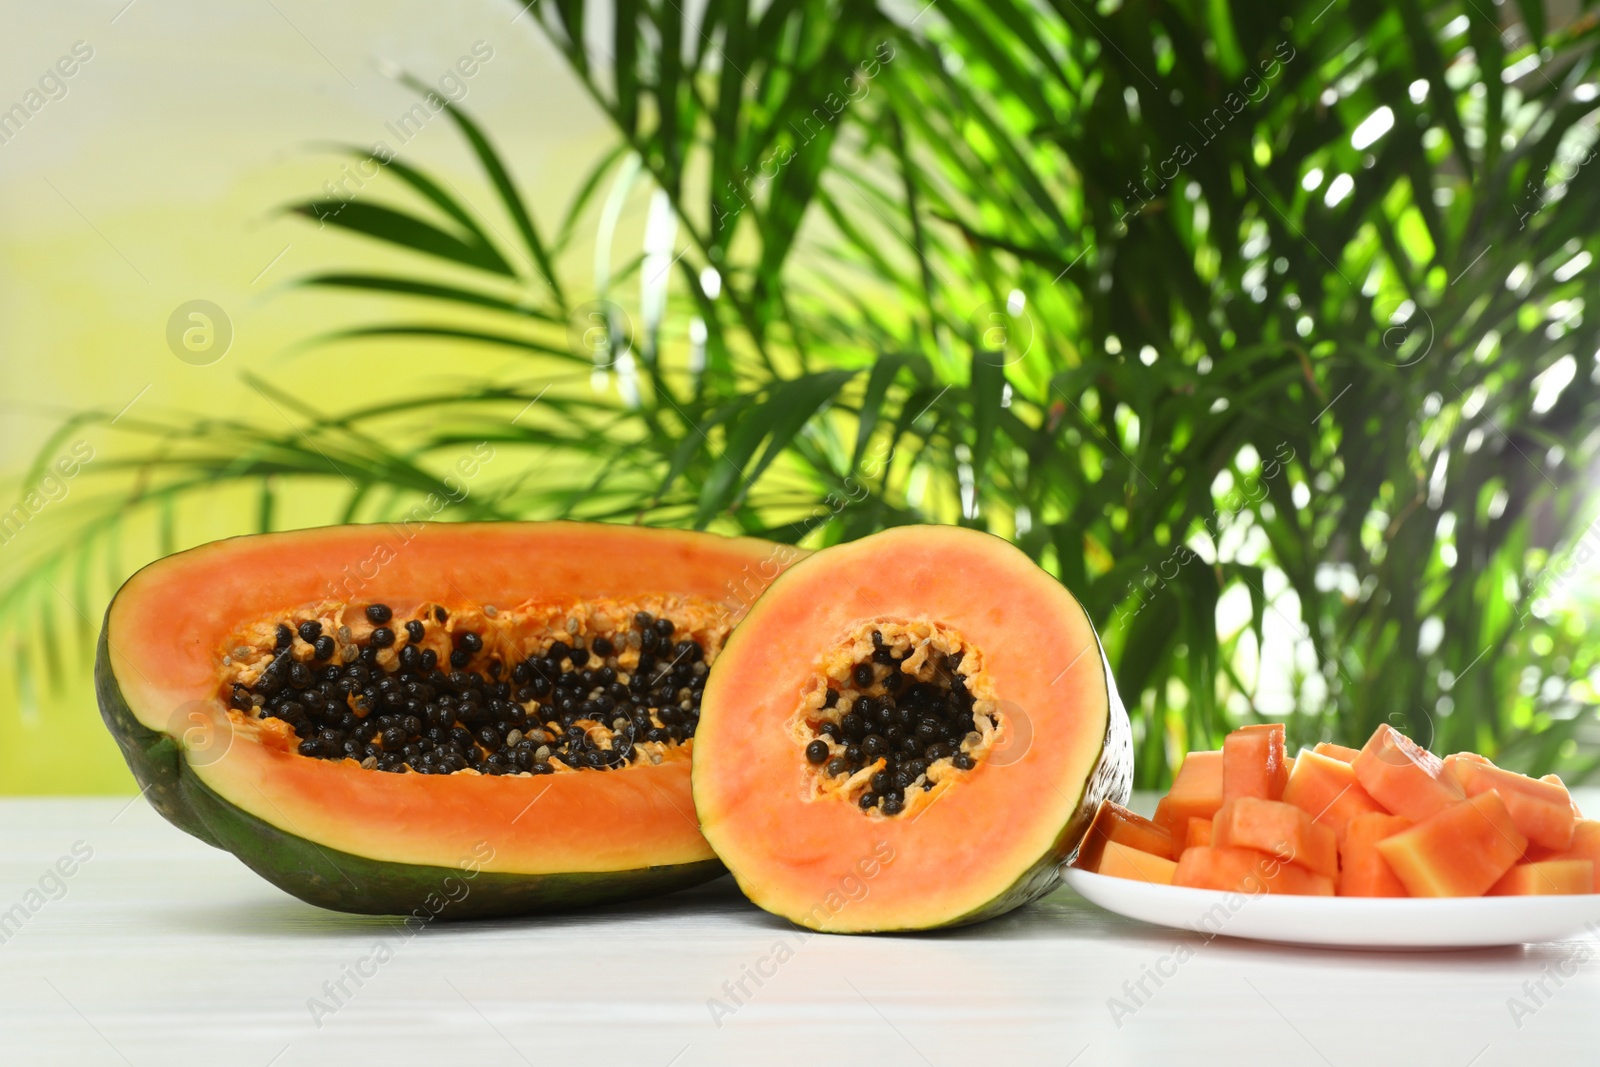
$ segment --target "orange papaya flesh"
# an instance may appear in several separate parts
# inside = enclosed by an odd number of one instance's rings
[[[1318,823],[1331,829],[1337,837],[1342,837],[1349,819],[1358,814],[1386,812],[1384,808],[1371,798],[1357,780],[1355,770],[1349,763],[1313,751],[1300,753],[1283,793],[1283,800],[1307,813]]]
[[[1184,843],[1184,849],[1212,844],[1213,820],[1209,819],[1189,817]]]
[[[1319,742],[1313,749],[1317,754],[1347,763],[1353,762],[1360,753],[1359,749],[1351,748],[1329,742]]]
[[[1570,796],[1563,785],[1531,778],[1483,763],[1464,761],[1455,764],[1452,769],[1464,792],[1470,797],[1492,790],[1498,792],[1518,830],[1534,845],[1559,851],[1570,846],[1577,823]]]
[[[1528,843],[1514,823],[1499,793],[1491,791],[1454,803],[1401,832],[1378,841],[1375,846],[1412,897],[1481,896],[1521,859]]]
[[[1384,723],[1379,726],[1353,764],[1359,783],[1373,799],[1389,811],[1419,822],[1466,797],[1454,778],[1445,774],[1441,760]]]
[[[1545,774],[1539,778],[1539,782],[1547,782],[1551,785],[1559,785],[1566,790],[1566,782],[1562,781],[1560,774]],[[1578,807],[1578,798],[1571,796],[1571,789],[1566,794],[1573,804],[1573,819],[1581,819],[1585,816]]]
[[[1600,819],[1580,819],[1573,829],[1573,841],[1564,849],[1544,848],[1538,846],[1528,849],[1528,859],[1539,862],[1543,859],[1585,859],[1595,865],[1594,893],[1600,893]]]
[[[1131,789],[1131,730],[1087,612],[1072,594],[1013,545],[987,533],[947,526],[902,526],[821,550],[781,574],[734,630],[710,675],[694,740],[694,803],[705,835],[753,904],[812,929],[843,933],[951,927],[983,920],[1031,901],[1058,883],[1060,866],[1076,851],[1103,799],[1125,804]],[[916,711],[918,737],[906,736],[881,758],[880,767],[853,763],[854,732],[886,708]],[[945,733],[936,755],[909,756],[904,742],[921,744],[921,721]],[[858,742],[864,758],[885,739],[875,731]],[[847,899],[840,887],[869,880],[870,891]],[[823,762],[811,763],[810,746],[821,741]],[[871,880],[857,866],[873,860]]]
[[[1559,786],[1564,790],[1568,789],[1565,784],[1558,774],[1553,773],[1542,776],[1539,780]],[[1574,817],[1579,820],[1583,819],[1582,813],[1576,802],[1575,798],[1571,798],[1569,790],[1569,796]]]
[[[1210,819],[1222,805],[1223,751],[1190,752],[1180,766],[1170,790],[1157,804],[1154,821],[1169,831],[1175,840],[1186,832],[1187,823],[1190,818]]]
[[[561,677],[575,672],[580,644],[591,669],[611,668],[618,679],[651,673],[627,635],[641,636],[632,612],[645,609],[675,624],[674,641],[689,641],[709,661],[743,604],[800,551],[749,539],[583,523],[417,523],[400,526],[346,526],[246,537],[206,545],[153,563],[130,579],[112,600],[101,635],[95,678],[103,716],[153,806],[182,829],[231,852],[282,889],[323,907],[376,914],[408,913],[470,863],[470,892],[447,909],[451,918],[526,913],[634,898],[702,882],[723,869],[695,824],[689,773],[693,717],[680,705],[660,719],[668,693],[647,715],[654,742],[594,713],[583,718],[584,743],[555,737],[547,696],[531,692],[529,658]],[[415,744],[419,725],[443,731],[432,751]],[[570,647],[558,666],[548,664],[556,640]],[[434,698],[447,692],[461,697],[453,709]],[[400,685],[409,673],[430,695]],[[341,752],[325,729],[357,747]],[[387,699],[407,691],[416,708]]]
[[[1285,757],[1285,732],[1283,724],[1261,724],[1243,727],[1232,732],[1225,738],[1223,748],[1223,803],[1243,796],[1275,801],[1280,800],[1287,777]]]
[[[1201,846],[1185,850],[1177,862],[1172,885],[1253,894],[1264,893],[1330,896],[1334,893],[1333,880],[1254,849],[1211,846]]]
[[[1098,859],[1093,873],[1159,884],[1172,884],[1177,864],[1170,859],[1112,841],[1107,843]]]
[[[1337,836],[1331,829],[1315,822],[1305,811],[1287,803],[1250,797],[1241,797],[1224,803],[1213,820],[1212,845],[1221,848],[1247,848],[1270,854],[1284,862],[1293,863],[1331,879],[1338,876]]]
[[[1445,756],[1441,761],[1446,774],[1459,778],[1457,771],[1458,765],[1468,763],[1493,767],[1494,765],[1488,758],[1478,753],[1466,752],[1460,752]]]
[[[1099,868],[1100,858],[1109,843],[1115,843],[1166,859],[1171,859],[1175,853],[1173,838],[1167,831],[1153,822],[1110,800],[1104,800],[1100,805],[1074,861],[1075,866],[1096,872]]]
[[[1411,827],[1412,823],[1402,817],[1380,812],[1366,812],[1354,815],[1349,819],[1339,845],[1340,867],[1337,889],[1339,896],[1378,897],[1404,897],[1409,895],[1404,884],[1396,876],[1376,846],[1378,842]]]
[[[1587,860],[1568,859],[1529,862],[1516,864],[1487,891],[1487,895],[1563,895],[1595,893],[1595,865]]]

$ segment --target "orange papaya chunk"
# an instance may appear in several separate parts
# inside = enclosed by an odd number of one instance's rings
[[[1528,840],[1518,831],[1499,793],[1490,791],[1453,804],[1404,831],[1378,841],[1376,847],[1411,896],[1428,897],[1481,896],[1521,859]]]
[[[1296,864],[1331,879],[1338,876],[1337,836],[1330,828],[1316,823],[1304,810],[1287,803],[1250,797],[1226,801],[1213,820],[1212,844],[1221,848],[1247,848],[1270,854],[1283,861]]]
[[[1134,880],[1168,885],[1172,884],[1176,866],[1173,861],[1114,841],[1108,841],[1102,851],[1095,873]]]
[[[1514,866],[1490,888],[1487,895],[1560,895],[1589,894],[1595,891],[1595,865],[1587,860],[1568,859],[1520,863]]]
[[[1555,849],[1533,846],[1528,850],[1528,858],[1533,861],[1562,859],[1588,860],[1596,864],[1596,870],[1600,873],[1600,820],[1580,819],[1575,822],[1573,838],[1565,849]]]
[[[1464,799],[1465,794],[1453,778],[1445,775],[1441,760],[1384,723],[1379,726],[1353,764],[1359,782],[1369,795],[1391,813],[1419,822]]]
[[[1534,845],[1560,850],[1570,846],[1575,830],[1576,822],[1570,796],[1564,786],[1535,779],[1486,764],[1462,760],[1451,767],[1464,792],[1470,797],[1492,790],[1498,792],[1518,830]]]
[[[1379,841],[1409,828],[1414,824],[1402,817],[1380,812],[1359,813],[1351,817],[1339,845],[1341,868],[1338,881],[1338,895],[1357,897],[1404,897],[1409,895],[1404,884],[1398,879],[1376,846]]]
[[[1464,764],[1471,764],[1494,767],[1494,764],[1488,758],[1476,753],[1468,752],[1461,752],[1448,755],[1443,758],[1442,763],[1446,774],[1460,780],[1459,768]]]
[[[1153,820],[1167,830],[1174,840],[1186,832],[1189,817],[1211,818],[1222,803],[1223,755],[1221,751],[1190,752],[1180,767],[1168,794],[1159,801]]]
[[[1081,846],[1073,865],[1092,871],[1099,870],[1100,859],[1109,843],[1116,843],[1166,859],[1171,859],[1175,852],[1173,835],[1153,822],[1110,800],[1103,800],[1100,805]]]
[[[1315,745],[1313,751],[1320,755],[1339,760],[1346,763],[1351,763],[1360,754],[1360,750],[1328,742],[1322,742]]]
[[[1332,896],[1334,891],[1333,880],[1254,849],[1211,846],[1201,846],[1185,850],[1177,863],[1172,885],[1255,894],[1265,892],[1282,894]]]
[[[1212,843],[1212,835],[1213,823],[1211,819],[1192,817],[1188,820],[1184,844],[1184,849],[1209,845]]]
[[[1262,724],[1243,727],[1230,733],[1223,742],[1223,803],[1243,796],[1275,801],[1280,800],[1287,777],[1284,747],[1285,730],[1283,724]]]
[[[1349,763],[1311,751],[1300,754],[1284,790],[1283,801],[1300,809],[1342,838],[1349,819],[1358,814],[1386,812],[1359,784],[1354,768]]]
[[[1560,786],[1564,791],[1567,787],[1559,775],[1552,773],[1543,776],[1538,780]],[[1583,817],[1582,813],[1574,798],[1571,798],[1571,804],[1575,818],[1581,820]]]

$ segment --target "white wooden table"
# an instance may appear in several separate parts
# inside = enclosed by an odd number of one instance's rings
[[[1196,937],[1108,915],[1065,890],[988,925],[934,935],[869,937],[807,935],[747,904],[728,879],[651,902],[538,920],[433,925],[410,937],[396,923],[319,911],[277,891],[233,859],[171,828],[140,800],[0,800],[0,913],[21,903],[27,920],[0,932],[0,1064],[170,1065],[427,1064],[436,1066],[613,1062],[663,1067],[708,1063],[1071,1064],[1475,1065],[1600,1062],[1600,946],[1584,941],[1479,951],[1395,954],[1310,950]],[[1129,1015],[1110,1006],[1181,941],[1196,953]],[[60,884],[47,874],[79,841],[93,855]],[[723,986],[757,968],[770,974],[737,1006]],[[342,981],[351,994],[338,1005],[323,984]],[[1542,979],[1549,994],[1535,1004],[1524,985]],[[1513,997],[1535,1010],[1514,1018]],[[315,1018],[312,998],[335,1010]]]

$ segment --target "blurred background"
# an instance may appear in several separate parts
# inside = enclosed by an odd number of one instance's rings
[[[0,793],[132,792],[133,784],[95,709],[90,666],[100,618],[119,582],[154,557],[221,536],[334,522],[392,520],[439,493],[441,520],[565,517],[708,528],[821,547],[903,522],[966,523],[1012,539],[1080,596],[1097,622],[1135,724],[1139,785],[1161,786],[1178,759],[1244,721],[1287,721],[1292,742],[1357,741],[1386,721],[1439,751],[1473,748],[1516,768],[1582,780],[1600,763],[1595,642],[1600,339],[1586,314],[1599,246],[1597,21],[1587,4],[1004,0],[654,3],[165,3],[115,0],[29,8],[0,49],[0,580]],[[468,483],[450,476],[456,461],[487,441],[495,455]]]

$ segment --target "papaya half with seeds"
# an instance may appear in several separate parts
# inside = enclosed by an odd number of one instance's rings
[[[462,918],[530,913],[640,898],[707,881],[724,870],[697,828],[688,773],[708,670],[744,607],[800,550],[750,539],[600,524],[555,522],[346,526],[234,538],[161,559],[129,578],[108,607],[97,654],[97,689],[102,714],[150,804],[178,827],[235,855],[272,883],[310,903],[341,911]]]
[[[1132,786],[1131,730],[1103,651],[1085,610],[1063,586],[1007,541],[969,528],[901,527],[820,551],[779,575],[728,639],[704,693],[691,778],[702,831],[752,902],[812,930],[836,932],[915,930],[968,924],[1000,915],[1050,891],[1104,799],[1125,804]]]

